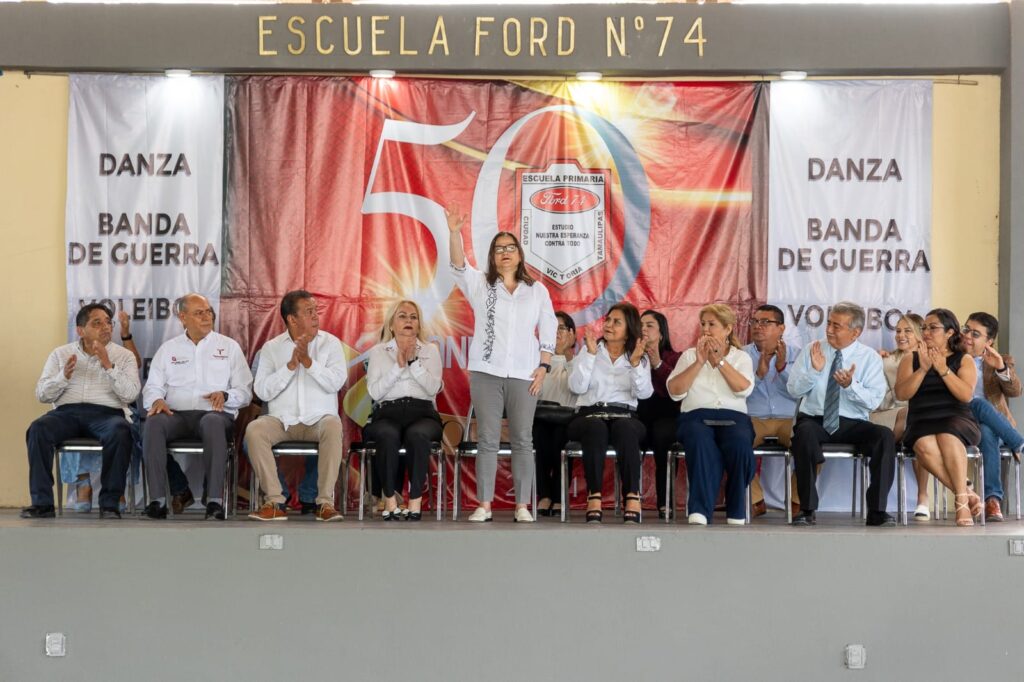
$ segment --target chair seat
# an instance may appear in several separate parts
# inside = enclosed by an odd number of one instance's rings
[[[479,450],[479,443],[476,441],[464,441],[459,444],[458,453],[460,457],[475,457]],[[509,442],[500,442],[499,447],[498,456],[510,456],[511,452],[511,446]]]
[[[785,456],[791,453],[787,448],[777,444],[763,444],[754,448],[754,454],[757,456]]]
[[[86,450],[91,451],[96,450],[100,450],[102,446],[98,440],[90,438],[75,438],[64,441],[58,446],[61,450],[74,452],[80,450]]]
[[[855,446],[848,444],[822,444],[822,453],[827,458],[831,457],[834,458],[855,457],[859,455]]]
[[[272,447],[273,454],[291,454],[314,455],[318,454],[318,443],[314,441],[282,441]]]
[[[582,443],[575,441],[568,441],[565,446],[564,449],[568,457],[582,457]],[[617,454],[613,447],[609,447],[606,452],[606,457],[610,458],[614,458]],[[643,451],[640,456],[643,456]]]

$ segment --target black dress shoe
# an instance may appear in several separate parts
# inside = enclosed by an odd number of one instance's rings
[[[421,521],[422,517],[422,512],[413,512],[409,511],[404,517],[406,521],[417,522]]]
[[[99,518],[102,519],[109,517],[118,519],[122,518],[119,508],[109,507],[101,507],[99,511]]]
[[[175,515],[181,514],[186,509],[192,506],[195,501],[194,495],[190,489],[186,488],[182,493],[171,496],[171,509]]]
[[[222,505],[216,502],[209,502],[206,506],[206,510],[205,519],[213,518],[222,521],[226,519],[225,511]]]
[[[792,521],[792,526],[809,526],[816,525],[816,517],[814,511],[805,511],[800,512]]]
[[[886,512],[870,511],[867,516],[866,522],[866,526],[883,527],[892,527],[896,526],[896,522],[894,518]]]
[[[658,512],[658,516],[659,520],[663,520],[670,519],[674,518],[674,513],[670,510],[663,508],[659,508]]]
[[[300,502],[301,508],[301,515],[307,515],[316,513],[317,509],[317,504],[314,502]]]
[[[148,504],[145,510],[145,515],[151,519],[166,519],[168,514],[167,507],[154,500]]]
[[[20,518],[25,519],[52,518],[56,517],[54,505],[33,505],[21,510],[20,514]]]

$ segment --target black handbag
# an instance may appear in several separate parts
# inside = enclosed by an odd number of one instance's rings
[[[535,416],[535,420],[553,424],[566,425],[576,416],[576,407],[565,406],[553,401],[539,400],[536,407]]]

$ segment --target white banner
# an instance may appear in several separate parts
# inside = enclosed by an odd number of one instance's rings
[[[829,304],[844,300],[852,300],[867,309],[868,319],[862,341],[875,347],[893,347],[893,331],[902,311],[925,312],[930,308],[931,287],[930,270],[932,87],[929,81],[836,81],[828,82],[773,82],[770,97],[769,243],[768,300],[786,311],[787,336],[801,346],[823,337]]]
[[[221,280],[221,262],[224,124],[223,77],[168,78],[113,75],[72,75],[70,81],[70,98],[66,219],[68,319],[69,339],[75,339],[74,316],[82,304],[98,300],[131,316],[131,331],[142,355],[148,360],[163,341],[182,332],[172,308],[176,298],[190,291],[202,293],[217,310]]]

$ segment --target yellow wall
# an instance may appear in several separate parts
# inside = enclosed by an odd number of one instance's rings
[[[2,286],[0,352],[0,507],[28,504],[27,469],[24,436],[28,423],[47,409],[34,400],[34,387],[47,353],[65,340],[64,216],[68,96],[67,78],[6,72],[0,79],[0,238],[6,249],[0,252],[0,279]],[[936,84],[934,91],[933,200],[933,300],[962,316],[976,309],[997,310],[998,205],[999,201],[999,78],[980,77],[978,86]],[[965,266],[971,266],[970,276],[965,275]]]

